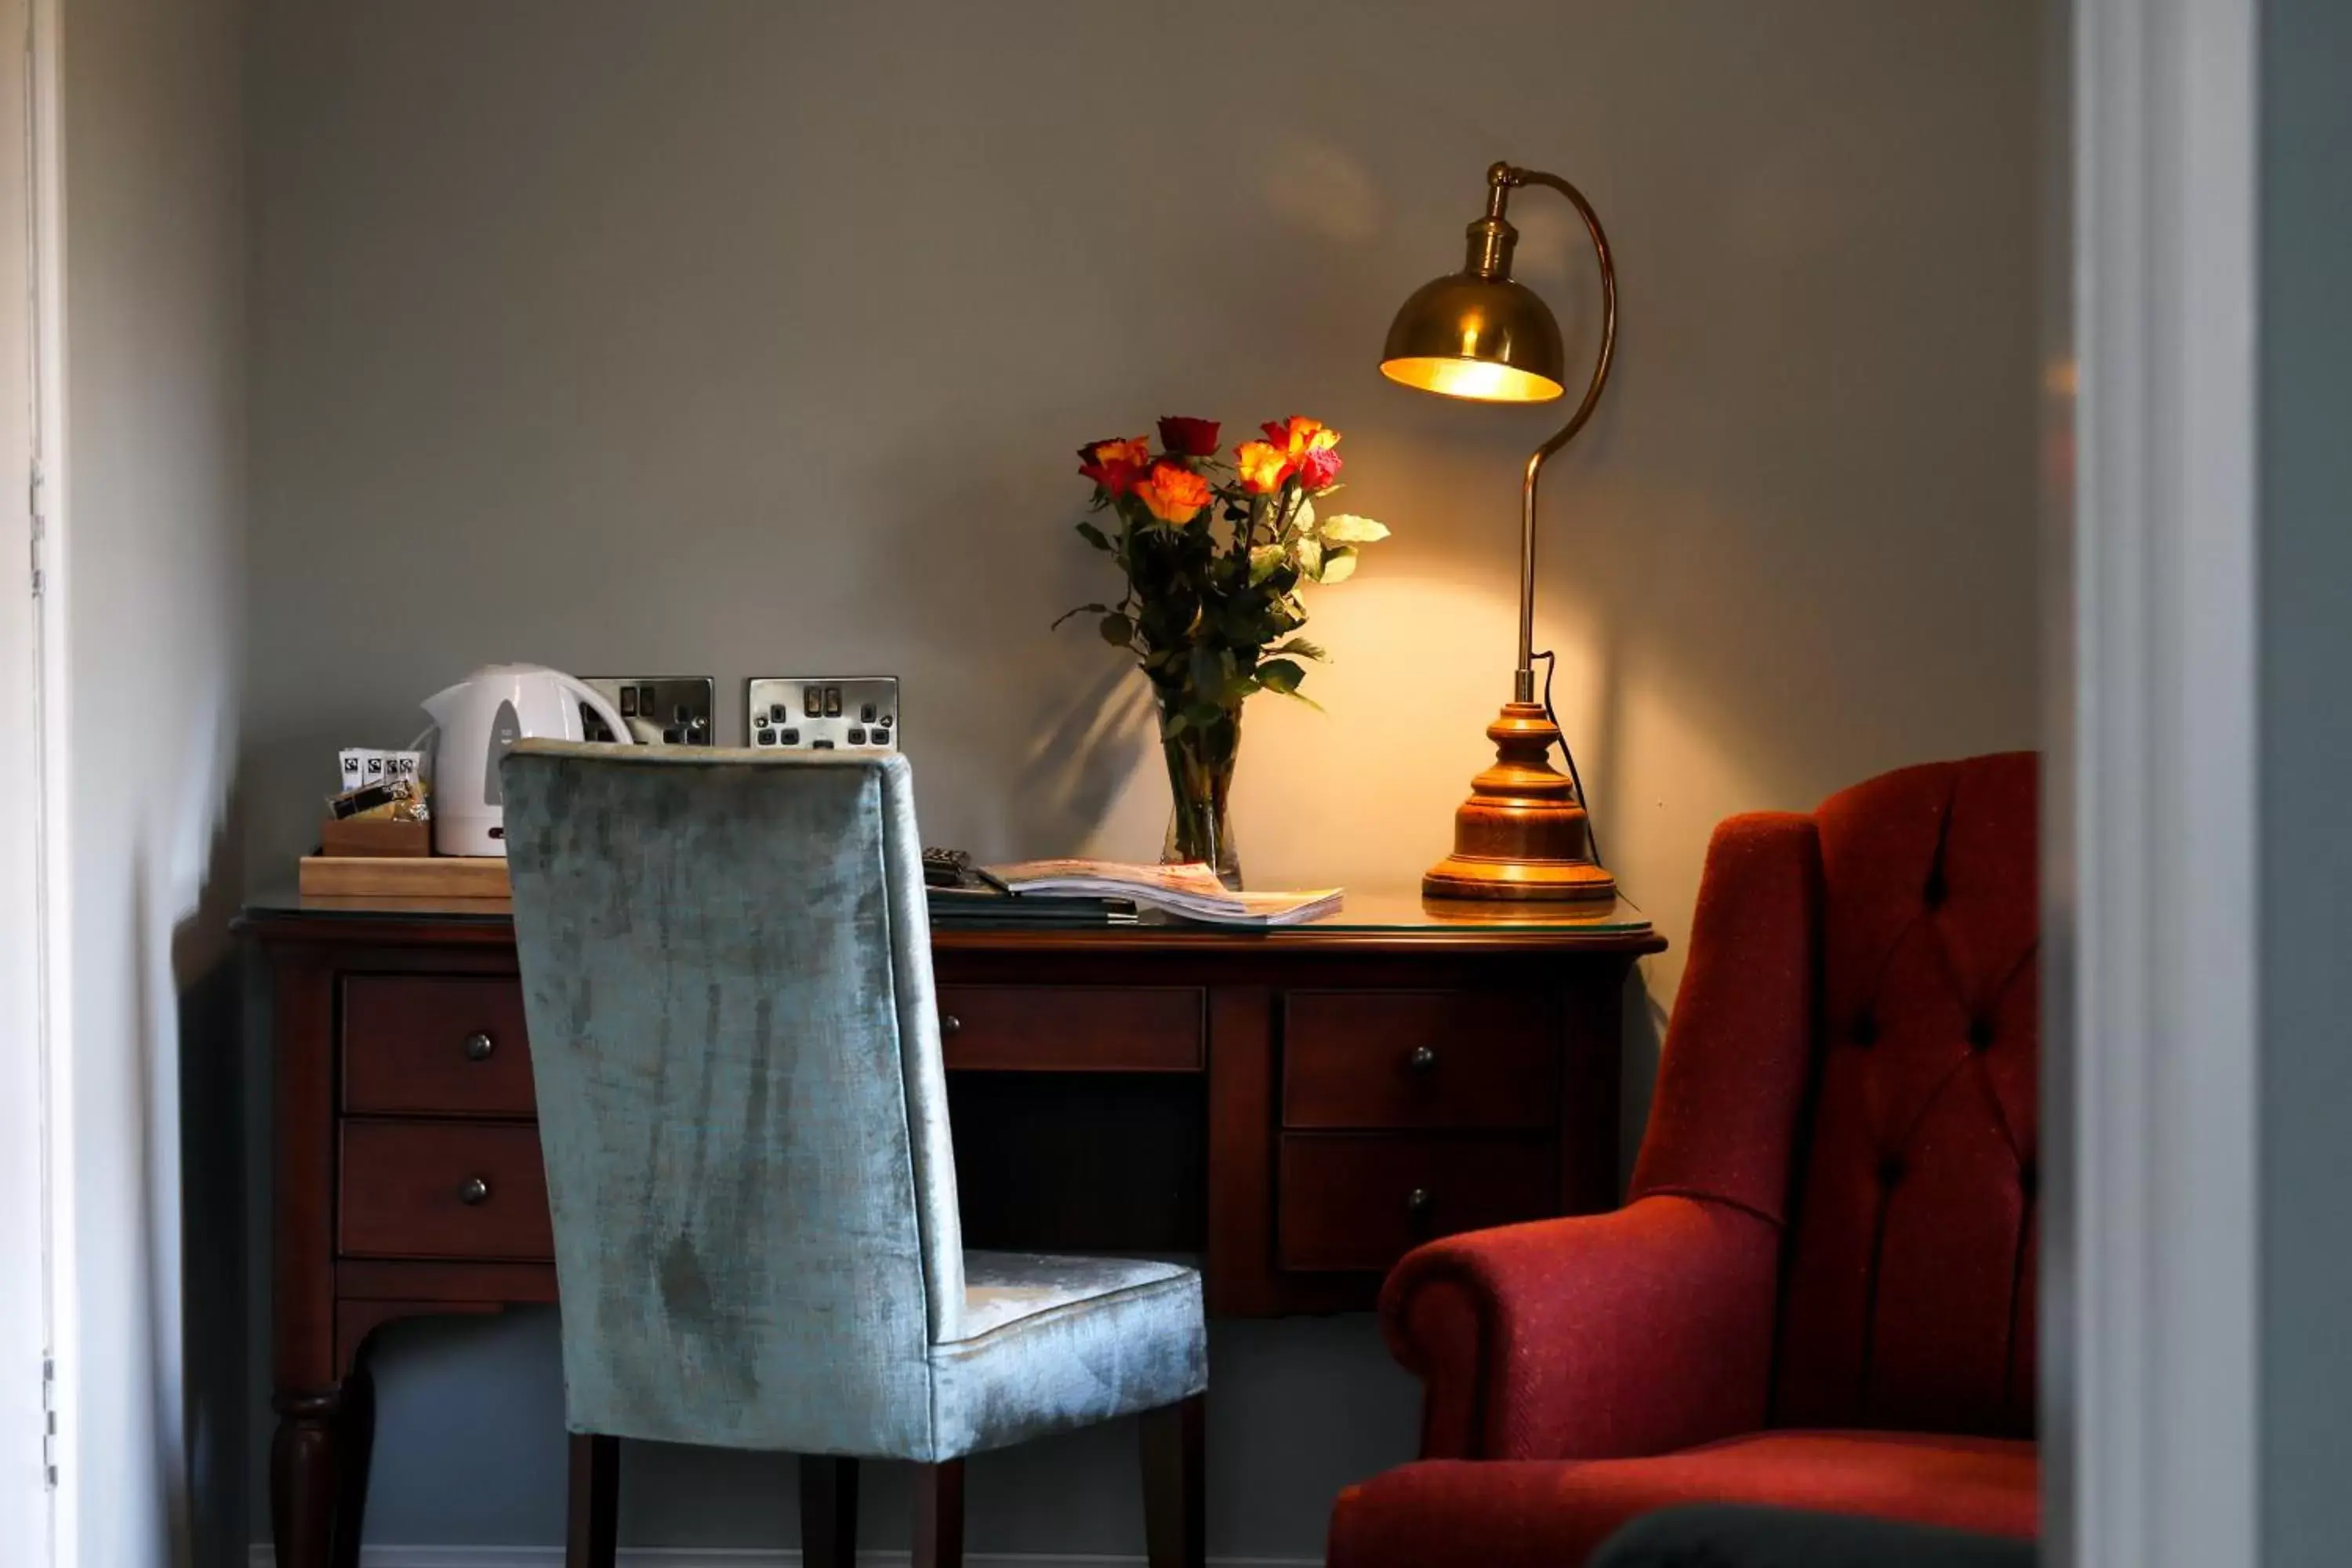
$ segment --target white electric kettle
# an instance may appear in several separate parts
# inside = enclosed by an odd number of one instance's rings
[[[630,726],[603,696],[574,677],[541,666],[517,664],[486,667],[422,702],[439,730],[435,750],[431,813],[435,852],[445,855],[501,857],[506,853],[499,762],[516,741],[528,736],[579,742],[586,738],[581,705],[595,712],[611,733],[629,744]]]

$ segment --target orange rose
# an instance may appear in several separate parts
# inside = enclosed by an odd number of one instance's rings
[[[1266,423],[1262,428],[1269,442],[1282,450],[1286,459],[1295,464],[1302,460],[1308,453],[1327,450],[1337,445],[1341,438],[1340,433],[1310,417],[1294,415],[1286,421]]]
[[[1192,521],[1207,506],[1213,493],[1210,485],[1202,476],[1176,464],[1163,461],[1153,465],[1148,475],[1135,484],[1134,491],[1154,516],[1165,522],[1180,526]]]
[[[1078,450],[1082,462],[1079,472],[1114,498],[1124,495],[1137,484],[1149,459],[1149,441],[1144,437],[1123,439],[1110,439],[1091,443]]]
[[[1286,453],[1265,441],[1249,441],[1237,446],[1235,452],[1240,477],[1244,488],[1253,493],[1268,493],[1279,489],[1291,471]]]

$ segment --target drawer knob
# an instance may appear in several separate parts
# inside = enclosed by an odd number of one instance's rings
[[[488,1059],[494,1052],[496,1043],[487,1032],[476,1032],[467,1037],[463,1045],[463,1051],[467,1061],[479,1062]]]
[[[1438,1060],[1438,1056],[1433,1047],[1425,1044],[1413,1047],[1408,1058],[1408,1066],[1418,1073],[1426,1073],[1433,1069]]]
[[[490,1186],[483,1177],[477,1176],[468,1178],[457,1188],[457,1195],[460,1202],[468,1206],[478,1206],[487,1202],[490,1195]]]
[[[943,1036],[953,1036],[959,1033],[963,1026],[960,1017],[952,1014],[942,1014],[940,1021],[940,1027]]]
[[[1406,1206],[1409,1214],[1418,1216],[1427,1214],[1433,1202],[1433,1195],[1429,1188],[1423,1186],[1415,1186],[1409,1193],[1406,1199]]]

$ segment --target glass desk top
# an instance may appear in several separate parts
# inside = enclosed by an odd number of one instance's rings
[[[1425,900],[1414,888],[1350,889],[1340,909],[1314,921],[1265,931],[1176,921],[1147,912],[1139,926],[1039,926],[1035,935],[1113,942],[1144,933],[1158,938],[1192,934],[1280,939],[1290,933],[1368,936],[1484,932],[1537,937],[1642,938],[1652,933],[1652,921],[1639,907],[1625,900],[1547,904]],[[304,895],[282,888],[250,898],[243,910],[247,921],[273,921],[289,917],[384,921],[388,919],[453,924],[507,925],[512,918],[509,900],[378,896],[362,897]],[[946,939],[1004,936],[1007,929],[957,927],[940,927],[936,934]]]

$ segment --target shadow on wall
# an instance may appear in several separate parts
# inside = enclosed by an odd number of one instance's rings
[[[1154,699],[1146,682],[1123,656],[1108,667],[1055,716],[1049,711],[1027,730],[1039,735],[1020,773],[1020,786],[1013,801],[1021,841],[1046,841],[1068,837],[1073,827],[1088,834],[1109,817],[1115,803],[1140,770],[1139,764],[1157,732]]]
[[[147,1387],[125,1389],[128,1403],[144,1398],[144,1426],[152,1452],[149,1470],[165,1540],[184,1555],[188,1538],[188,1477],[182,1464],[184,1408],[178,1381],[186,1367],[174,1331],[181,1320],[182,1299],[163,1285],[176,1277],[183,1236],[180,1226],[163,1223],[167,1194],[177,1188],[183,1194],[176,1121],[168,1137],[158,1122],[160,1077],[179,1077],[169,1044],[156,1028],[149,935],[148,855],[142,844],[134,846],[130,861],[131,931],[131,998],[136,1055],[125,1075],[132,1163],[128,1196],[134,1214],[115,1216],[136,1249],[122,1300],[131,1332],[148,1340],[131,1364],[146,1375]],[[77,1199],[87,1195],[77,1183]]]
[[[559,1321],[554,1310],[534,1306],[483,1318],[418,1319],[392,1323],[371,1337],[365,1356],[378,1385],[379,1430],[365,1529],[370,1542],[553,1542],[562,1536],[565,1454]],[[1323,1319],[1212,1321],[1209,1351],[1218,1390],[1209,1401],[1210,1548],[1216,1558],[1298,1565],[1314,1561],[1325,1535],[1330,1500],[1339,1489],[1412,1455],[1420,1385],[1388,1357],[1372,1317],[1359,1313]],[[969,1542],[975,1554],[1071,1563],[1140,1561],[1143,1533],[1135,1424],[1117,1421],[972,1457],[968,1482]],[[678,1553],[777,1552],[797,1541],[798,1504],[790,1456],[626,1440],[622,1446],[621,1541]],[[860,1535],[870,1552],[905,1554],[912,1515],[909,1466],[872,1460],[861,1478]],[[449,1476],[497,1475],[496,1486],[451,1487]]]
[[[257,1318],[267,1322],[266,1297],[258,1293],[251,1260],[249,1215],[257,1194],[267,1196],[268,1152],[248,1116],[247,1087],[268,1082],[268,1052],[252,1050],[245,1034],[244,964],[226,937],[241,856],[232,830],[214,835],[197,912],[177,922],[172,936],[172,972],[177,989],[182,1321],[180,1325],[185,1446],[182,1515],[187,1561],[198,1568],[228,1568],[244,1563],[252,1535],[245,1480],[253,1398],[249,1375]]]
[[[1042,468],[1025,441],[977,444],[940,471],[957,479],[909,489],[902,466],[877,465],[863,486],[878,516],[862,578],[844,593],[851,601],[891,605],[902,657],[930,668],[930,679],[905,694],[921,752],[928,837],[971,848],[986,858],[1070,852],[1099,830],[1138,771],[1155,732],[1149,688],[1125,655],[1114,657],[1091,632],[1091,616],[1053,626],[1064,608],[1115,594],[1100,560],[1081,547],[1068,527],[1084,507],[1081,482]],[[995,518],[1035,516],[1034,558],[1040,567],[1009,580],[1003,531],[953,526],[957,516],[974,511]]]
[[[243,1479],[250,1422],[250,1355],[257,1299],[248,1265],[254,1185],[267,1183],[268,1153],[253,1143],[249,1086],[268,1080],[248,1058],[239,955],[231,930],[240,897],[242,841],[233,827],[232,705],[215,693],[210,712],[194,729],[187,766],[156,784],[165,792],[129,799],[130,843],[106,871],[123,878],[121,1005],[78,1013],[75,1044],[79,1125],[91,1142],[78,1156],[79,1311],[86,1327],[80,1374],[98,1397],[120,1402],[110,1426],[144,1437],[152,1465],[112,1472],[152,1489],[138,1499],[90,1499],[90,1505],[152,1515],[153,1541],[177,1564],[243,1564],[251,1531]],[[100,942],[76,952],[77,969],[108,961]],[[110,1054],[108,1018],[124,1025]]]

